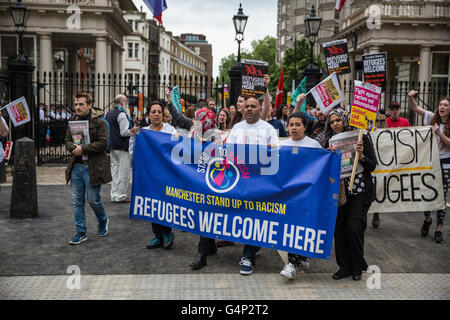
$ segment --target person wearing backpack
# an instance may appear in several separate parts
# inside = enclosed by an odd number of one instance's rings
[[[128,98],[124,95],[120,94],[115,97],[113,103],[115,107],[106,114],[106,120],[109,124],[110,136],[110,155],[112,182],[110,195],[111,197],[111,201],[118,203],[129,203],[130,199],[128,196],[128,192],[130,188],[131,164],[131,156],[129,152],[129,148],[130,130],[133,126],[125,110],[128,106]]]

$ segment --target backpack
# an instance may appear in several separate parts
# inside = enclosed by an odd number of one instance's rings
[[[110,127],[109,123],[104,115],[102,115],[101,118],[106,122],[108,129],[108,142],[106,152],[109,152],[110,148]]]

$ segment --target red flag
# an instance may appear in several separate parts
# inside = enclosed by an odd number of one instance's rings
[[[279,81],[278,84],[276,95],[275,104],[275,110],[281,103],[282,105],[283,93],[283,68],[282,68]]]
[[[339,11],[340,12],[345,3],[346,0],[337,0],[336,3],[335,9]]]

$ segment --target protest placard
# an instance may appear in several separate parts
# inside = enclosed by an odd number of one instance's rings
[[[445,208],[445,203],[443,193],[441,168],[439,158],[439,151],[432,127],[410,127],[381,130],[377,130],[371,133],[378,165],[372,174],[376,191],[376,198],[370,208],[370,212],[408,212],[440,210]]]
[[[341,179],[351,176],[355,160],[356,152],[355,150],[358,139],[359,131],[348,131],[337,134],[330,138],[329,142],[329,146],[335,150],[339,150],[342,155],[341,162]],[[358,162],[357,166],[356,173],[359,173],[363,171],[363,167]]]
[[[75,144],[80,145],[90,144],[89,127],[89,121],[87,120],[82,120],[80,121],[69,121],[68,123],[69,129],[72,139]],[[88,156],[86,155],[82,155],[83,162],[88,160]]]
[[[381,93],[381,87],[379,87],[369,83],[362,83],[361,81],[355,80],[354,92],[350,119],[349,123],[351,126],[372,132],[375,127],[376,118],[378,110]]]
[[[323,43],[323,47],[328,73],[331,74],[335,72],[338,74],[346,74],[351,72],[350,64],[348,54],[347,39],[342,39],[330,42]]]
[[[333,73],[313,88],[310,91],[314,98],[317,104],[320,108],[323,113],[326,114],[335,106],[342,102],[345,102],[345,98],[340,88],[339,81],[336,73]]]
[[[25,124],[31,121],[31,116],[26,99],[24,98],[26,97],[21,97],[8,104],[0,109],[0,110],[5,109],[7,110],[10,119],[15,127]]]
[[[227,145],[218,148],[214,143],[204,143],[185,137],[180,140],[163,133],[143,129],[136,139],[133,167],[133,180],[130,213],[130,218],[145,220],[211,238],[219,238],[225,240],[291,252],[314,258],[330,259],[338,203],[339,185],[340,155],[323,149],[295,147],[283,147],[269,150],[266,146],[248,145]],[[262,168],[273,166],[273,162],[262,161],[262,154],[266,154],[278,164],[277,168],[295,168],[295,170],[276,170],[271,174],[263,174]],[[148,166],[149,156],[152,160],[152,165]]]
[[[379,53],[375,54],[362,55],[363,61],[364,82],[371,83],[382,88],[382,90],[385,90],[386,74],[387,57],[387,53]]]
[[[242,73],[242,85],[241,94],[245,97],[255,97],[258,99],[265,94],[266,90],[266,86],[263,79],[264,74],[268,74],[268,63],[264,61],[241,59]]]
[[[182,112],[182,108],[181,97],[180,91],[178,86],[174,86],[171,90],[170,95],[171,93],[171,100],[173,105],[174,105],[178,112]]]

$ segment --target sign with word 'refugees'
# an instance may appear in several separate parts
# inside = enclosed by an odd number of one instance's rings
[[[324,43],[323,47],[325,59],[329,75],[335,72],[338,74],[346,74],[351,72],[348,54],[347,39],[341,39],[335,41]]]
[[[268,63],[264,61],[252,60],[248,60],[245,59],[241,60],[242,74],[242,85],[241,94],[246,97],[255,97],[258,99],[265,94],[266,86],[263,80],[263,75],[268,73]]]
[[[375,85],[380,87],[385,91],[386,73],[387,57],[387,53],[378,53],[376,54],[370,54],[362,56],[363,60],[364,81]]]

